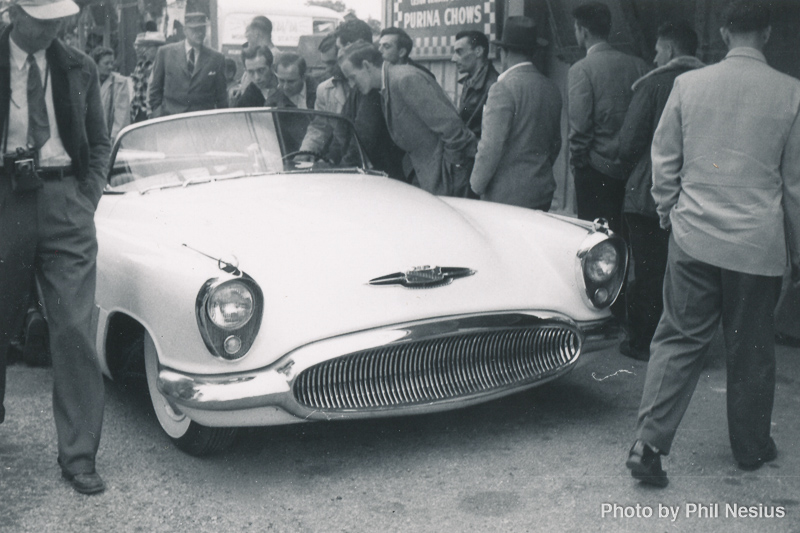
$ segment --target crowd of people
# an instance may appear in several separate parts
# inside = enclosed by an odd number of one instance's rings
[[[151,118],[206,109],[263,106],[320,110],[348,117],[372,165],[389,176],[438,195],[466,197],[548,211],[556,189],[552,167],[562,148],[561,107],[567,105],[569,162],[574,178],[578,218],[606,220],[610,229],[627,237],[635,263],[635,277],[614,310],[627,326],[621,353],[649,363],[635,441],[626,463],[637,480],[663,487],[668,480],[661,466],[697,382],[713,334],[722,323],[728,363],[728,421],[733,455],[743,469],[755,469],[778,455],[769,431],[775,380],[774,311],[787,262],[796,283],[800,277],[800,82],[768,67],[762,51],[770,35],[770,11],[763,2],[732,0],[721,15],[721,35],[730,51],[722,62],[707,67],[694,57],[699,40],[690,23],[666,22],[658,29],[654,71],[639,58],[617,51],[608,42],[612,22],[609,7],[597,1],[580,5],[573,10],[575,38],[587,55],[569,68],[566,104],[557,85],[534,66],[534,54],[546,44],[531,17],[509,16],[497,41],[473,30],[456,35],[453,57],[462,87],[455,106],[429,69],[410,58],[414,41],[400,28],[384,28],[375,44],[371,27],[358,19],[346,20],[318,44],[324,73],[314,78],[303,56],[274,47],[270,19],[259,15],[249,23],[241,53],[244,74],[234,81],[235,65],[204,45],[209,19],[202,13],[185,14],[185,41],[167,44],[159,31],[145,31],[136,37],[137,64],[129,79],[113,71],[114,51],[100,47],[92,53],[93,62],[56,40],[59,22],[79,9],[72,0],[13,0],[10,25],[0,37],[0,59],[15,65],[0,92],[5,147],[29,147],[38,153],[42,180],[29,183],[5,169],[0,201],[6,204],[0,215],[0,326],[0,423],[8,344],[25,313],[26,296],[35,275],[47,306],[54,372],[54,405],[62,473],[80,493],[99,493],[105,486],[93,467],[102,423],[102,382],[89,329],[94,290],[96,244],[91,216],[102,192],[111,139],[125,126]],[[335,134],[312,120],[299,149],[314,154]],[[81,213],[65,217],[47,212],[65,204],[47,199],[71,194]],[[500,74],[489,58],[491,44],[499,50]],[[23,95],[8,112],[10,90]],[[87,111],[81,116],[60,109],[67,105]],[[75,101],[52,98],[58,90]]]

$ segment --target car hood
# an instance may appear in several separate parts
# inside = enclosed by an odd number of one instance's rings
[[[200,254],[237,262],[241,270],[255,279],[264,292],[265,306],[262,328],[253,350],[267,338],[269,348],[261,363],[266,364],[291,349],[324,338],[360,330],[427,318],[484,312],[533,309],[563,314],[577,320],[594,320],[605,315],[585,304],[576,285],[576,251],[587,233],[585,228],[565,223],[538,212],[471,201],[447,201],[388,178],[365,175],[317,174],[313,175],[281,175],[239,179],[107,198],[98,212],[98,224],[123,227],[141,239],[157,241],[159,248],[187,247],[184,256],[208,265],[210,278],[217,272],[217,262]],[[468,268],[476,273],[443,287],[424,289],[369,285],[371,279],[425,265]]]

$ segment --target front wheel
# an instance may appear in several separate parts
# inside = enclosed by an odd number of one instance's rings
[[[144,355],[147,385],[152,405],[161,428],[165,431],[175,445],[184,452],[194,456],[203,456],[218,453],[228,448],[235,438],[238,429],[229,427],[214,428],[201,425],[193,421],[183,413],[164,396],[157,388],[158,364],[158,357],[155,345],[149,334],[145,332],[144,345]]]

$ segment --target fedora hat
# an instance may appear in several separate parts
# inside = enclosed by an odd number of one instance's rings
[[[512,16],[507,18],[503,28],[502,38],[497,40],[493,40],[492,43],[500,47],[523,50],[533,50],[539,47],[544,47],[548,45],[548,41],[538,37],[538,34],[535,22],[532,18],[524,16]]]
[[[22,8],[27,14],[33,18],[43,20],[50,20],[68,17],[79,13],[80,9],[78,5],[72,0],[13,0],[11,5],[16,5]]]
[[[208,23],[208,18],[206,14],[201,12],[192,12],[190,13],[186,13],[184,17],[184,27],[189,28],[193,28],[206,27]]]
[[[165,44],[166,40],[164,36],[159,32],[145,32],[137,34],[134,44],[137,45],[161,45]]]

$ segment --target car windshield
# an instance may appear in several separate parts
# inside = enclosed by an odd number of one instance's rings
[[[109,179],[109,192],[147,191],[219,180],[278,173],[333,172],[344,170],[368,170],[369,165],[357,141],[350,122],[337,115],[299,110],[248,109],[212,111],[172,116],[131,126],[123,132],[116,144]]]

